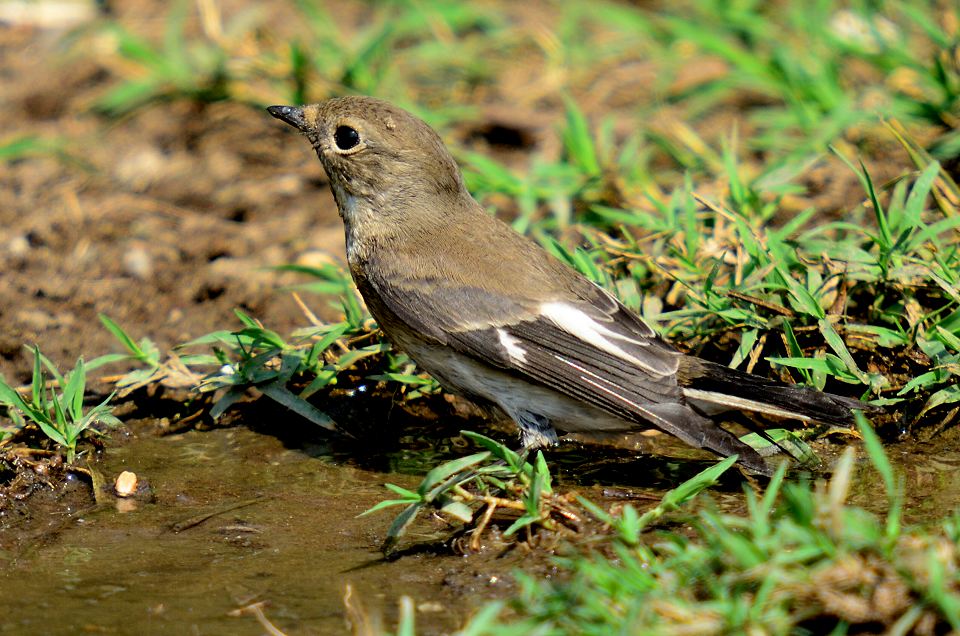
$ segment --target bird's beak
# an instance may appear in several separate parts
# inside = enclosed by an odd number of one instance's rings
[[[268,107],[267,110],[272,116],[307,133],[308,127],[304,117],[304,113],[303,108],[291,106],[282,106],[278,105]]]

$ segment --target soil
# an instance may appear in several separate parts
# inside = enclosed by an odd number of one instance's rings
[[[0,93],[0,130],[42,136],[61,135],[73,140],[65,150],[75,161],[48,156],[13,162],[0,169],[0,268],[0,316],[5,326],[0,339],[0,370],[12,384],[28,381],[32,355],[24,346],[40,345],[45,355],[64,367],[78,359],[121,349],[96,318],[100,312],[109,315],[136,338],[148,336],[165,351],[174,345],[233,323],[231,310],[241,308],[283,334],[303,321],[303,314],[281,286],[294,280],[267,267],[308,260],[317,253],[339,255],[342,251],[342,228],[318,163],[309,156],[310,148],[265,113],[230,102],[200,106],[181,102],[141,111],[114,123],[83,112],[80,105],[98,90],[98,69],[40,65],[44,43],[33,34],[0,29],[0,38],[14,40],[3,45],[5,65]],[[325,302],[313,308],[323,318]]]
[[[114,120],[94,113],[90,105],[118,80],[111,65],[65,47],[62,33],[25,25],[0,28],[0,142],[27,137],[65,140],[60,152],[41,153],[0,166],[0,321],[0,370],[11,384],[27,382],[32,364],[31,345],[40,344],[45,355],[62,366],[121,348],[96,318],[105,312],[136,338],[148,336],[164,350],[198,336],[234,325],[232,309],[241,308],[281,334],[306,321],[283,285],[303,280],[268,269],[281,264],[343,261],[343,230],[321,167],[302,137],[258,108],[231,102],[195,103],[185,100],[155,104]],[[166,18],[168,3],[135,2],[115,8],[115,18],[140,33]],[[269,28],[280,29],[294,19],[282,12],[272,17]],[[323,299],[310,307],[321,318],[335,318]],[[463,136],[483,138],[491,122],[482,122]],[[359,21],[355,7],[343,6],[344,15]],[[550,113],[538,130],[558,114]]]

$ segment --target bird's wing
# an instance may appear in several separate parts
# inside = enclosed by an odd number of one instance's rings
[[[436,281],[429,285],[411,281],[405,284],[394,277],[388,286],[371,280],[381,303],[403,323],[429,337],[479,361],[507,370],[630,421],[644,421],[684,439],[690,437],[669,421],[675,415],[673,405],[681,406],[685,399],[675,379],[680,353],[660,339],[646,323],[619,303],[612,295],[590,283],[561,300],[531,301],[478,288],[450,287]]]
[[[449,343],[460,351],[515,372],[559,392],[593,405],[621,419],[646,422],[698,445],[678,421],[680,410],[688,410],[675,376],[680,354],[657,337],[651,329],[611,297],[604,293],[592,302],[554,301],[542,303],[536,312],[510,323],[494,327],[465,329],[448,333]]]

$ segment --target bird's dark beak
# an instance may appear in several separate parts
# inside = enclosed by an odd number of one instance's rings
[[[303,108],[291,106],[282,106],[278,105],[268,107],[267,110],[272,116],[305,132],[307,131],[307,125],[304,116]]]

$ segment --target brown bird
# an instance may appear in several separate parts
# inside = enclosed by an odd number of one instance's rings
[[[351,274],[368,307],[388,338],[447,388],[483,405],[498,407],[518,424],[525,448],[556,443],[557,431],[585,433],[640,430],[655,427],[697,447],[725,456],[737,453],[743,466],[764,474],[770,470],[757,452],[707,417],[721,410],[738,409],[807,421],[847,425],[863,402],[783,384],[681,353],[611,295],[487,212],[467,192],[459,168],[437,134],[425,122],[386,101],[351,95],[304,107],[271,106],[268,113],[302,131],[313,146],[325,170],[345,227],[347,255]]]

